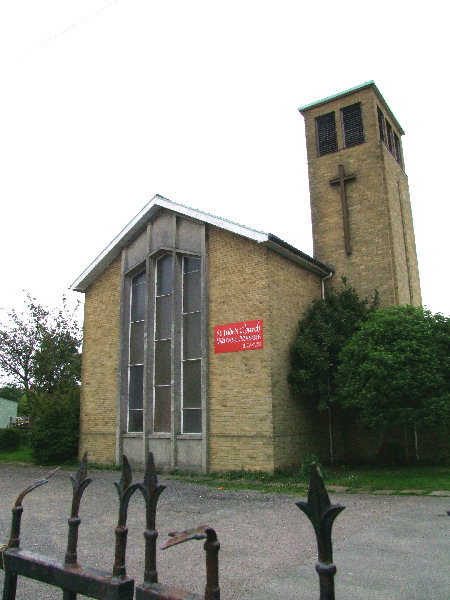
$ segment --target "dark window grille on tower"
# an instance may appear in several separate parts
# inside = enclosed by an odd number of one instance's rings
[[[337,151],[338,147],[337,142],[337,137],[335,119],[335,112],[331,112],[320,116],[315,119],[318,154],[320,156]]]
[[[394,140],[395,156],[397,161],[402,168],[403,168],[400,139],[396,133],[394,133]]]
[[[390,123],[386,120],[387,140],[389,150],[392,154],[393,150],[393,136],[392,127]]]
[[[385,133],[385,121],[384,116],[382,112],[378,106],[377,108],[379,129],[380,139],[384,144],[386,140]]]
[[[360,144],[364,142],[364,131],[361,106],[361,103],[356,103],[341,109],[341,116],[344,139],[344,144],[346,148]]]

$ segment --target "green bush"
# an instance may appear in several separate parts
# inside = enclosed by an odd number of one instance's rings
[[[69,385],[49,393],[33,393],[33,407],[31,416],[34,423],[29,439],[35,462],[39,464],[56,464],[67,461],[77,456],[79,432],[79,388],[75,385]]]
[[[16,429],[10,428],[0,430],[0,450],[17,450],[20,446],[22,437],[20,432]]]
[[[321,469],[321,465],[318,457],[314,454],[308,453],[305,458],[298,472],[298,476],[301,481],[310,482],[312,463],[316,463],[320,470]]]

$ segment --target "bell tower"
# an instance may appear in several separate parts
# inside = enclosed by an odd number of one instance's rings
[[[401,141],[403,130],[374,83],[370,82],[308,105],[299,109],[305,119],[314,249],[314,258],[334,266],[336,278],[345,276],[362,296],[371,296],[376,288],[379,292],[381,305],[407,304],[421,305],[421,294],[408,183],[404,168]]]

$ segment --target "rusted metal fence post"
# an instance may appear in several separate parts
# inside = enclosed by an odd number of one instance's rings
[[[77,564],[77,556],[78,530],[81,520],[79,517],[79,508],[82,495],[87,486],[92,482],[92,479],[87,477],[87,452],[85,452],[79,468],[75,477],[71,476],[70,477],[73,489],[71,516],[68,521],[69,528],[67,549],[65,557],[65,564],[73,566]]]
[[[38,487],[47,483],[49,479],[58,469],[55,469],[42,478],[36,481],[21,492],[17,498],[14,506],[12,510],[12,521],[9,541],[7,545],[7,549],[18,550],[20,549],[20,535],[21,519],[23,511],[22,502],[26,495]],[[3,600],[14,600],[16,596],[17,582],[18,573],[13,573],[6,568],[4,564],[1,565],[5,570],[5,575],[3,593]],[[2,563],[4,560],[4,553],[2,553]]]
[[[307,516],[313,525],[317,540],[319,561],[316,565],[316,570],[319,576],[320,596],[319,600],[335,600],[334,585],[334,576],[336,572],[336,567],[333,562],[331,532],[334,520],[342,510],[346,507],[340,503],[332,505],[325,487],[321,473],[316,463],[312,463],[311,476],[307,502],[301,500],[295,503]]]
[[[156,473],[153,454],[150,452],[148,456],[144,481],[139,485],[145,501],[146,509],[146,528],[144,532],[145,546],[145,559],[144,582],[153,583],[157,583],[158,579],[156,563],[156,543],[158,535],[156,528],[156,509],[159,496],[166,487],[165,485],[159,485]]]
[[[64,562],[59,560],[20,549],[20,526],[22,511],[22,500],[30,491],[47,482],[54,471],[42,479],[36,481],[22,492],[18,497],[13,510],[11,532],[9,543],[1,553],[0,568],[5,569],[5,581],[3,591],[3,600],[15,600],[18,576],[24,576],[60,588],[63,592],[63,600],[76,600],[77,594],[101,600],[133,600],[134,592],[134,581],[123,576],[119,577],[112,577],[110,573],[101,573],[95,570],[91,571],[80,566],[77,561],[77,551],[78,529],[80,522],[78,515],[79,506],[83,492],[91,480],[87,476],[87,455],[85,455],[75,478],[71,477],[73,489],[71,516],[69,520],[68,544]],[[123,491],[126,495],[130,485],[122,485]],[[124,566],[125,552],[123,552],[123,570]],[[126,522],[126,509],[120,513],[125,515]]]
[[[219,569],[218,554],[220,549],[220,545],[215,530],[210,527],[206,528],[206,534],[207,538],[205,542],[204,547],[206,554],[206,577],[205,600],[220,600],[219,574]]]
[[[87,452],[85,452],[75,477],[70,476],[73,490],[72,501],[71,515],[68,521],[69,528],[67,548],[65,558],[65,566],[77,566],[78,529],[81,521],[79,517],[79,508],[82,495],[87,486],[91,483],[92,479],[87,477]],[[76,593],[65,590],[63,590],[63,600],[76,600]]]
[[[220,600],[219,573],[219,569],[218,554],[220,547],[215,530],[211,527],[206,525],[201,525],[194,529],[178,532],[171,532],[168,534],[172,539],[168,540],[161,548],[166,549],[178,544],[191,540],[199,540],[206,539],[204,546],[206,554],[206,580],[204,600]]]
[[[115,530],[116,539],[115,550],[115,559],[113,567],[113,576],[126,579],[126,549],[128,530],[126,526],[128,506],[131,497],[136,490],[139,489],[140,484],[132,484],[132,475],[130,466],[126,456],[124,454],[123,459],[122,477],[119,482],[113,482],[119,494],[119,514],[118,523]]]

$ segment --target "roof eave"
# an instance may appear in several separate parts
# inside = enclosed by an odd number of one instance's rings
[[[147,223],[159,210],[164,209],[179,214],[197,221],[201,221],[227,230],[234,233],[248,238],[260,243],[268,240],[268,234],[248,228],[233,222],[173,202],[157,194],[124,228],[70,286],[73,291],[85,292],[89,286],[113,261]]]
[[[372,88],[386,111],[402,136],[405,133],[403,129],[390,108],[376,85],[374,81],[370,81],[344,91],[314,102],[299,108],[299,112],[304,116],[306,112],[340,98],[350,95],[354,93],[368,88]]]
[[[325,277],[334,272],[332,267],[313,258],[272,234],[268,234],[268,240],[263,244],[277,253],[304,267],[306,269],[321,277]]]

